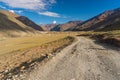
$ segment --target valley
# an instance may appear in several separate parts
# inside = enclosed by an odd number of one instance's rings
[[[117,8],[112,10],[108,10],[93,17],[89,19],[84,21],[80,20],[72,20],[65,23],[60,24],[55,21],[55,19],[53,24],[40,24],[36,23],[29,18],[25,16],[16,14],[16,13],[10,10],[6,10],[0,9],[0,80],[120,80],[120,25],[120,8]],[[61,16],[57,14],[50,12],[47,11],[46,13],[39,12],[39,14],[49,16],[49,18],[54,14],[54,18],[55,17],[59,18]],[[32,16],[34,19],[35,14],[34,16]]]

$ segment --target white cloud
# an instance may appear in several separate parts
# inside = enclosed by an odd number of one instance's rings
[[[53,23],[54,24],[56,24],[58,22],[54,20]]]
[[[24,11],[20,10],[12,10],[8,9],[9,12],[16,13],[22,13]]]
[[[60,17],[60,15],[58,13],[46,11],[47,12],[39,12],[39,14],[51,17]]]
[[[2,2],[6,4],[11,7],[16,8],[30,9],[33,10],[42,10],[46,9],[46,7],[52,4],[56,3],[56,1],[54,0],[0,0],[0,2]]]
[[[9,10],[9,12],[15,13],[15,11],[13,10]]]

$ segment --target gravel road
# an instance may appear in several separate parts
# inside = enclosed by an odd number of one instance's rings
[[[120,80],[120,49],[103,44],[97,43],[93,40],[87,38],[81,37],[79,37],[77,42],[76,42],[69,46],[65,48],[49,61],[46,64],[38,66],[38,69],[35,70],[30,73],[26,80]]]

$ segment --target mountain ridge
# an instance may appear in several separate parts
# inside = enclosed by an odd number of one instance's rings
[[[120,21],[120,15],[119,17],[120,13],[120,8],[116,8],[118,9],[110,10],[106,11],[88,20],[84,22],[80,25],[78,25],[72,30],[75,31],[79,31],[84,30],[82,31],[86,30],[84,31],[95,30],[102,30],[104,28],[105,30],[106,25],[108,27],[110,25],[116,23]]]

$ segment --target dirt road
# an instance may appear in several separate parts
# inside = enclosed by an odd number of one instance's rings
[[[85,38],[83,37],[79,37],[77,42],[76,42],[62,50],[58,55],[46,63],[45,65],[39,66],[39,68],[30,73],[27,80],[120,80],[120,50],[114,47],[111,47],[107,45],[103,44],[99,44],[90,39]]]

